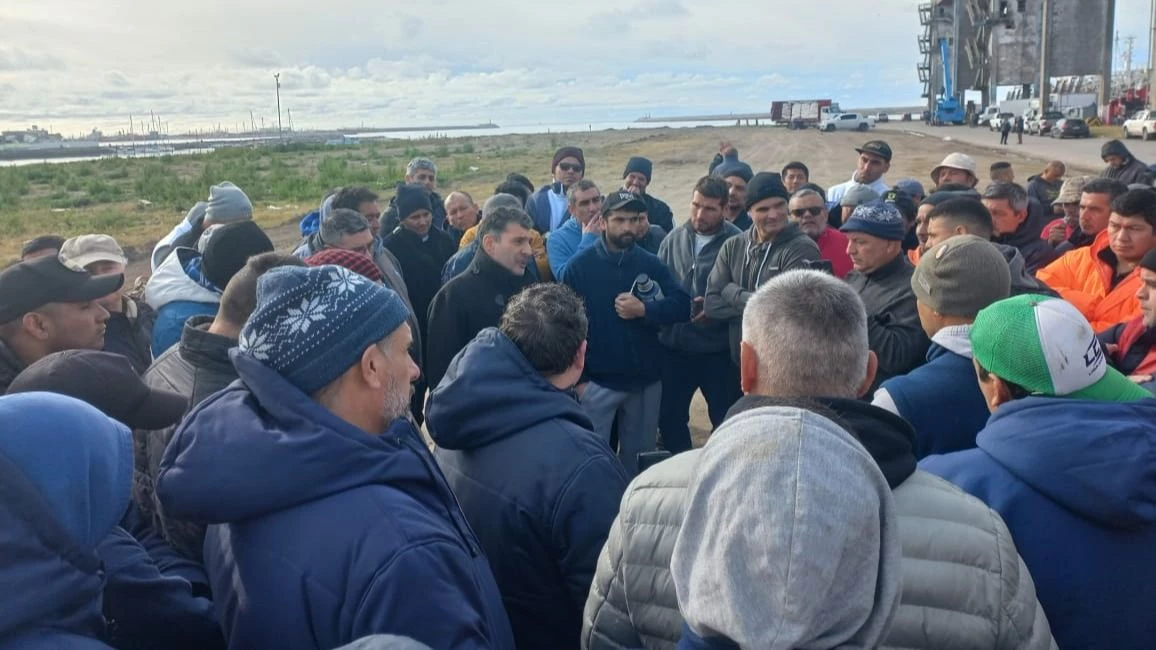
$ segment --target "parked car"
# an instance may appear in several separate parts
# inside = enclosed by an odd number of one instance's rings
[[[829,114],[825,116],[819,126],[822,131],[851,130],[866,131],[874,126],[874,120],[869,116],[857,113],[841,113],[837,114]]]
[[[1137,112],[1129,119],[1124,122],[1122,129],[1124,139],[1135,137],[1140,137],[1145,140],[1148,140],[1156,134],[1156,111],[1143,110]]]
[[[987,107],[979,114],[978,125],[981,126],[991,126],[991,121],[997,118],[999,114],[998,107]]]
[[[876,122],[883,123],[889,123],[889,115],[886,113],[879,113],[876,117]]]
[[[1050,133],[1053,126],[1056,122],[1065,118],[1064,113],[1057,111],[1048,111],[1048,112],[1038,115],[1029,122],[1026,127],[1029,134],[1044,135]]]
[[[1014,125],[1014,121],[1015,117],[1013,113],[1009,112],[1001,112],[994,118],[989,121],[989,130],[994,131],[1001,130],[1004,122]]]
[[[1052,127],[1050,132],[1052,137],[1062,139],[1067,137],[1084,138],[1091,137],[1090,130],[1085,120],[1081,118],[1065,118],[1060,120]]]

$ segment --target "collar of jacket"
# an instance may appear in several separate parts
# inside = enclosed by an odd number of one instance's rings
[[[201,368],[226,375],[234,375],[235,371],[229,356],[229,350],[238,344],[237,340],[208,332],[208,329],[215,317],[202,315],[189,318],[182,330],[179,346],[179,353],[182,358],[194,367]]]
[[[789,222],[779,234],[774,239],[765,241],[757,241],[756,236],[757,225],[752,224],[744,233],[748,239],[748,252],[752,254],[766,246],[771,246],[782,245],[791,241],[800,236],[806,236],[799,228],[796,223]]]
[[[866,274],[869,279],[876,280],[885,278],[900,272],[908,262],[907,257],[901,252],[896,258],[886,264],[871,272]]]
[[[751,409],[770,406],[789,406],[808,410],[831,420],[856,437],[876,462],[892,490],[901,484],[916,470],[916,458],[914,450],[915,432],[911,425],[901,417],[862,401],[842,398],[782,398],[754,395],[745,395],[727,413],[727,419]]]
[[[506,294],[513,294],[528,284],[527,279],[528,274],[524,270],[522,275],[516,275],[498,263],[486,253],[484,247],[479,245],[469,267],[469,272],[475,275],[482,276],[492,281]],[[527,264],[534,264],[533,256]]]

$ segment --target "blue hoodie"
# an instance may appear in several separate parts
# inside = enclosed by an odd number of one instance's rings
[[[668,267],[656,256],[635,245],[623,252],[608,251],[604,236],[592,246],[581,251],[572,258],[562,280],[584,299],[589,323],[585,378],[611,390],[632,391],[660,380],[662,351],[658,338],[660,327],[690,321],[691,298],[673,277]],[[661,287],[664,299],[645,303],[645,317],[631,320],[620,318],[615,309],[615,299],[620,294],[630,292],[639,274],[646,274]]]
[[[411,423],[398,419],[382,436],[371,435],[342,420],[251,357],[234,349],[231,354],[240,379],[191,410],[178,428],[164,455],[155,488],[164,510],[174,517],[209,523],[204,549],[205,564],[230,648],[329,649],[378,632],[408,636],[435,648],[513,648],[512,634],[490,569],[444,478]]]
[[[90,406],[72,398],[46,393],[24,393],[0,398],[0,544],[0,581],[6,594],[0,610],[0,648],[27,650],[84,650],[108,648],[98,640],[106,635],[101,603],[105,572],[93,549],[114,527],[129,503],[132,469],[131,432]]]
[[[1152,603],[1156,601],[1156,398],[1128,403],[1113,403],[1030,396],[1000,406],[976,440],[979,448],[923,459],[921,468],[947,479],[988,504],[1003,517],[1034,580],[1038,595],[1059,648],[1150,648],[1156,636],[1156,617],[1152,616]]]
[[[455,359],[427,404],[427,426],[438,447],[436,456],[479,539],[495,575],[519,648],[578,648],[583,611],[598,559],[627,483],[626,473],[606,443],[592,431],[592,422],[571,394],[555,388],[538,373],[511,340],[494,328],[486,328]]]

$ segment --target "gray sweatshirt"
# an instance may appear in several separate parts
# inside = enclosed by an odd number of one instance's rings
[[[705,297],[709,277],[724,243],[733,237],[743,234],[741,230],[729,222],[724,221],[721,230],[695,255],[696,235],[689,222],[678,227],[664,239],[657,255],[669,268],[673,276],[693,298]],[[660,342],[665,346],[681,352],[700,353],[722,352],[729,349],[729,326],[727,322],[708,319],[704,322],[687,322],[664,328],[660,334]]]
[[[752,228],[727,240],[722,246],[708,280],[704,305],[707,318],[729,322],[729,342],[733,361],[738,365],[742,315],[748,300],[758,288],[774,277],[787,271],[805,268],[806,262],[820,260],[818,245],[794,224],[790,224],[773,242],[758,242],[753,240]]]
[[[875,648],[883,643],[899,605],[902,588],[902,549],[895,506],[888,483],[870,454],[847,431],[823,416],[798,408],[770,406],[748,410],[724,422],[703,449],[688,488],[687,511],[673,551],[671,570],[680,608],[691,631],[703,638],[724,637],[744,649],[791,650],[802,648]]]

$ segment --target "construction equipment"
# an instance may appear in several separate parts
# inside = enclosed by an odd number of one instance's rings
[[[935,110],[932,116],[932,125],[943,125],[947,124],[960,125],[964,123],[966,118],[965,112],[954,92],[954,86],[951,68],[950,46],[947,37],[940,37],[939,42],[944,87],[941,94],[937,100]]]

